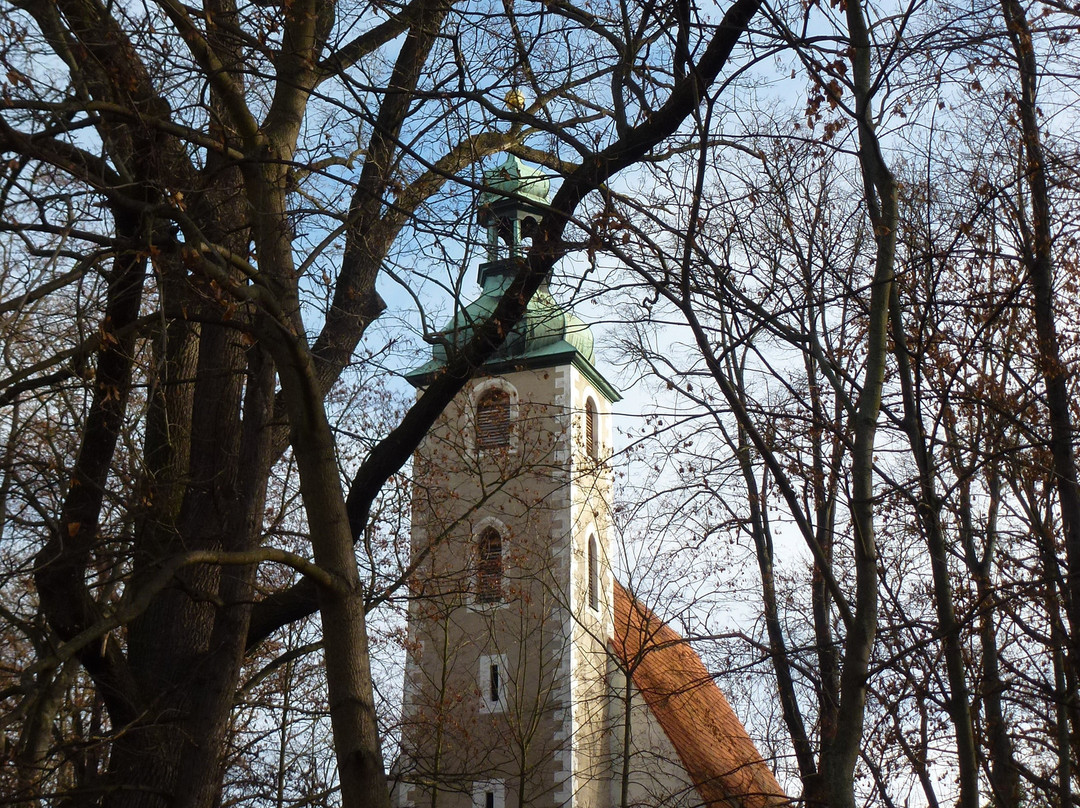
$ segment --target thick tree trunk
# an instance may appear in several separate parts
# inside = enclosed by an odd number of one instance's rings
[[[314,366],[303,346],[297,345],[290,358],[284,352],[278,355],[283,391],[291,417],[293,449],[301,479],[301,489],[316,563],[338,582],[334,588],[321,587],[318,591],[329,705],[343,806],[347,808],[389,808],[389,798],[374,703],[366,629],[365,599],[353,548],[353,540],[342,491],[333,436],[324,411]]]
[[[219,798],[224,743],[244,649],[253,593],[255,567],[223,568],[218,565],[196,565],[182,570],[176,583],[154,597],[146,611],[133,622],[129,636],[128,662],[145,706],[139,720],[116,739],[108,782],[126,784],[124,789],[109,790],[106,801],[113,805],[164,805],[212,808]],[[171,423],[172,441],[190,433],[189,447],[149,452],[163,456],[161,508],[153,510],[160,520],[145,520],[138,580],[144,582],[175,555],[193,550],[224,552],[251,550],[259,546],[270,457],[273,368],[256,345],[245,353],[239,346],[240,332],[232,327],[203,325],[200,338],[198,381],[193,386],[177,382],[166,396],[177,400],[162,407],[165,412],[191,411],[189,424]],[[185,470],[172,466],[178,455],[192,457]],[[181,359],[192,352],[180,339]],[[243,407],[239,398],[246,374],[247,382]],[[169,478],[174,471],[182,476],[182,482]],[[182,496],[173,491],[173,484],[181,485]]]
[[[200,661],[199,674],[193,684],[196,695],[190,730],[181,753],[178,775],[180,783],[193,783],[197,786],[181,792],[174,805],[178,808],[212,808],[219,803],[224,766],[223,756],[244,654],[252,604],[255,597],[255,565],[224,568],[221,572],[218,607],[208,649]],[[224,550],[255,550],[261,543],[267,481],[273,460],[271,420],[273,415],[275,374],[272,361],[258,345],[247,350],[248,372],[243,408],[244,414],[237,464],[242,471],[237,488],[235,506],[227,513],[224,525]]]

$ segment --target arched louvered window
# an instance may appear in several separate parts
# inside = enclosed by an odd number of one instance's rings
[[[502,583],[503,573],[502,550],[502,537],[496,528],[488,527],[480,533],[477,545],[477,567],[475,597],[476,603],[495,603],[502,600]]]
[[[585,409],[585,445],[587,454],[590,458],[599,459],[598,416],[596,405],[593,399],[590,397],[586,400]]]
[[[511,414],[511,400],[509,394],[502,390],[491,390],[484,395],[477,404],[476,413],[476,430],[477,448],[482,449],[489,449],[507,446],[510,442]]]
[[[587,594],[588,604],[591,609],[595,610],[599,610],[599,564],[597,542],[595,536],[590,536],[588,544],[587,557],[587,563],[588,567],[587,572]]]

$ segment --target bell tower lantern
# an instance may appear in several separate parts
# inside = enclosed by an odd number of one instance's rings
[[[549,191],[549,181],[539,169],[527,167],[515,156],[509,154],[502,164],[485,175],[486,190],[479,198],[477,217],[478,223],[487,230],[487,263],[481,266],[481,286],[483,282],[484,267],[497,263],[502,257],[517,258],[524,254],[523,243],[532,236],[542,218]]]

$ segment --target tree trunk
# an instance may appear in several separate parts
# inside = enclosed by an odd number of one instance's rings
[[[1024,9],[1017,0],[1001,0],[1002,12],[1019,73],[1020,91],[1015,97],[1020,120],[1025,162],[1023,175],[1030,195],[1030,224],[1021,219],[1024,257],[1032,293],[1039,367],[1045,389],[1050,431],[1050,445],[1064,537],[1067,571],[1064,599],[1068,623],[1067,654],[1074,671],[1080,669],[1080,494],[1073,443],[1075,438],[1070,407],[1072,374],[1061,350],[1056,324],[1054,282],[1054,263],[1048,176],[1038,119],[1037,94],[1039,78],[1032,37]],[[1080,754],[1080,695],[1071,691],[1065,701],[1072,724],[1072,753],[1075,760]]]
[[[889,304],[893,282],[898,218],[896,185],[883,157],[872,118],[871,45],[860,1],[852,0],[846,7],[859,142],[858,154],[865,188],[865,200],[874,230],[876,253],[867,312],[866,365],[854,415],[851,478],[851,512],[855,574],[854,616],[845,638],[836,737],[822,757],[823,794],[831,808],[855,808],[854,771],[861,747],[870,658],[874,647],[878,615],[877,551],[874,522],[874,449],[888,347]]]
[[[980,808],[978,758],[972,719],[961,628],[955,614],[955,603],[948,564],[948,548],[942,520],[942,501],[936,487],[934,458],[923,429],[923,417],[909,354],[898,287],[894,283],[890,299],[893,349],[897,364],[904,413],[901,425],[916,463],[919,484],[917,510],[929,553],[939,634],[943,645],[949,691],[946,697],[946,708],[954,727],[960,795],[958,805],[962,808]]]

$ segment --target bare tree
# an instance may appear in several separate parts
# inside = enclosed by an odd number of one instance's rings
[[[1075,292],[1071,169],[1077,152],[1069,133],[1038,116],[1041,139],[1054,145],[1043,208],[1035,211],[1028,140],[1017,105],[1022,81],[1000,54],[1022,28],[945,4],[912,5],[893,15],[845,6],[768,8],[776,32],[807,75],[808,103],[791,110],[731,113],[719,103],[698,117],[698,154],[659,173],[647,206],[627,195],[616,202],[623,233],[609,245],[643,281],[634,291],[630,352],[670,391],[648,431],[672,452],[648,484],[675,544],[735,546],[711,574],[720,584],[745,593],[741,563],[755,563],[761,595],[756,628],[722,640],[730,665],[770,666],[786,745],[808,801],[900,803],[914,791],[929,804],[1075,803],[1069,725],[1075,687],[1062,649],[1071,642],[1063,592],[1069,581],[1063,473],[1052,448],[1072,427],[1051,428],[1051,399],[1040,391],[1051,341],[1035,322],[1033,223],[1046,223],[1045,248],[1057,267],[1051,286],[1054,318],[1072,310]],[[1075,20],[1049,12],[1028,38],[1041,44],[1048,110],[1073,112],[1077,97],[1058,83],[1072,65],[1060,38],[1072,36]],[[1056,348],[1054,382],[1068,385],[1074,345]],[[744,156],[717,160],[709,142],[736,143]],[[806,561],[791,559],[793,537],[805,547]]]
[[[737,0],[713,26],[692,5],[591,8],[564,3],[492,8],[418,0],[402,6],[348,7],[320,0],[284,4],[211,2],[193,8],[170,0],[128,7],[88,0],[6,4],[2,12],[14,46],[2,52],[8,77],[1,131],[5,249],[24,269],[6,276],[3,308],[15,318],[2,394],[12,432],[51,423],[51,462],[37,469],[15,464],[7,521],[35,594],[24,619],[42,639],[36,658],[18,658],[18,680],[5,691],[24,750],[52,720],[53,701],[40,695],[76,664],[103,708],[97,761],[73,784],[32,775],[18,798],[32,800],[53,792],[88,803],[211,806],[219,800],[227,736],[245,655],[281,627],[318,611],[341,800],[346,805],[386,805],[388,797],[374,702],[365,612],[374,597],[359,575],[355,545],[371,524],[373,503],[471,373],[498,346],[540,284],[583,231],[570,220],[613,175],[654,155],[678,129],[726,65],[760,0]],[[486,157],[506,148],[540,161],[563,178],[527,257],[495,310],[393,429],[379,436],[343,488],[327,399],[385,306],[376,282],[395,284],[422,300],[425,260],[445,233],[458,194],[471,198],[470,170]],[[264,514],[270,473],[287,448],[296,472],[310,550],[294,552],[264,541]],[[257,574],[265,564],[284,564],[304,577],[295,586],[257,596]],[[532,96],[525,104],[500,100],[519,84]],[[76,745],[89,739],[83,726],[73,730]]]

